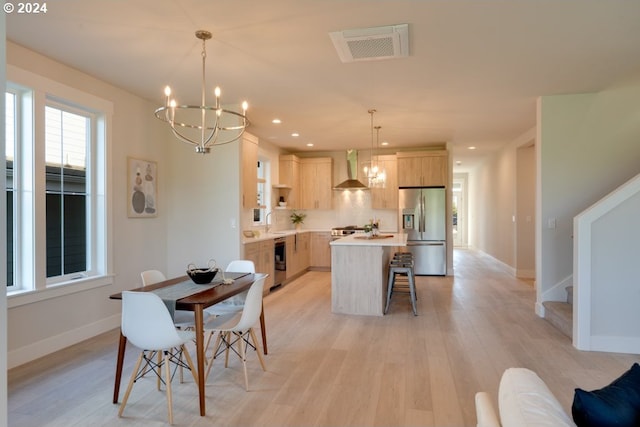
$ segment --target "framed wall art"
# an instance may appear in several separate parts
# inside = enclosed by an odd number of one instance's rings
[[[128,165],[127,169],[128,173],[127,182],[127,205],[128,217],[135,218],[148,218],[157,216],[157,162],[128,157],[127,161]]]

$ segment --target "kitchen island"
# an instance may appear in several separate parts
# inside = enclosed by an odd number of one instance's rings
[[[331,242],[332,300],[332,313],[383,316],[386,299],[388,271],[388,263],[395,252],[406,246],[407,234],[393,234],[383,233],[377,238],[368,238],[363,234],[356,233]]]

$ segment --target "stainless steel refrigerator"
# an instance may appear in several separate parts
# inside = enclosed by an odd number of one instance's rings
[[[445,187],[399,187],[399,199],[400,229],[408,235],[408,250],[414,254],[414,272],[418,275],[446,275],[446,198]]]

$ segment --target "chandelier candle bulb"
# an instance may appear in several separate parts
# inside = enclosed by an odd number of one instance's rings
[[[164,90],[164,91],[166,98],[166,105],[169,106],[170,106],[170,102],[171,88],[168,86],[166,86]]]

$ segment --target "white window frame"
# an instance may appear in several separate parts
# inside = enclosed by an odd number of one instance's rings
[[[113,104],[107,101],[14,66],[7,65],[7,91],[17,90],[21,110],[18,114],[18,125],[16,145],[16,158],[20,157],[18,162],[14,162],[14,191],[18,192],[17,202],[18,228],[16,232],[17,246],[15,272],[18,289],[7,290],[8,308],[111,284],[113,283],[111,229],[112,221],[109,167],[111,162],[110,141],[113,111]],[[44,155],[45,137],[45,105],[75,107],[94,117],[91,127],[94,144],[91,148],[93,161],[91,177],[87,179],[91,215],[87,219],[87,227],[91,232],[86,249],[91,254],[87,266],[87,274],[80,277],[46,280],[46,244],[45,233],[46,220],[45,213],[46,184]],[[29,171],[19,167],[18,163],[32,165]]]
[[[260,198],[260,206],[252,210],[254,220],[253,223],[254,226],[266,225],[267,218],[266,217],[269,211],[271,202],[271,175],[270,173],[271,163],[270,159],[259,157],[258,162],[261,166],[257,166],[257,176],[258,180],[257,187],[257,192]],[[256,213],[258,219],[256,221]]]
[[[87,156],[90,160],[86,166],[86,190],[87,200],[86,235],[88,240],[86,249],[87,255],[87,263],[85,271],[76,273],[65,273],[58,276],[46,277],[47,285],[48,286],[88,277],[92,277],[97,273],[94,267],[96,259],[95,249],[92,244],[95,240],[93,236],[95,230],[93,226],[97,207],[94,200],[97,190],[95,187],[95,163],[94,159],[95,155],[98,151],[97,142],[98,136],[96,130],[100,116],[92,112],[82,108],[78,108],[61,101],[47,98],[45,106],[53,108],[65,112],[76,114],[87,118],[90,122],[88,140],[89,138],[89,147],[87,147]]]
[[[19,136],[19,127],[18,120],[19,116],[15,113],[19,108],[19,96],[16,90],[12,88],[6,88],[6,92],[11,93],[14,98],[14,122],[13,126],[14,130],[14,142],[18,140]],[[15,163],[15,159],[17,156],[15,142],[13,153],[14,161],[13,170],[14,176],[12,180],[13,196],[13,216],[14,230],[15,227],[17,215],[16,211],[19,206],[16,201],[17,195],[17,191],[16,187],[17,179],[15,176],[18,172]],[[13,285],[9,286],[7,282],[7,293],[12,292],[20,289],[15,278],[16,274],[16,267],[14,264],[13,273]],[[13,248],[12,253],[15,259],[16,255],[16,237],[14,232],[13,241]],[[8,107],[5,103],[5,111],[8,111]],[[5,186],[5,192],[6,190],[6,184]],[[6,157],[6,152],[4,153]]]

